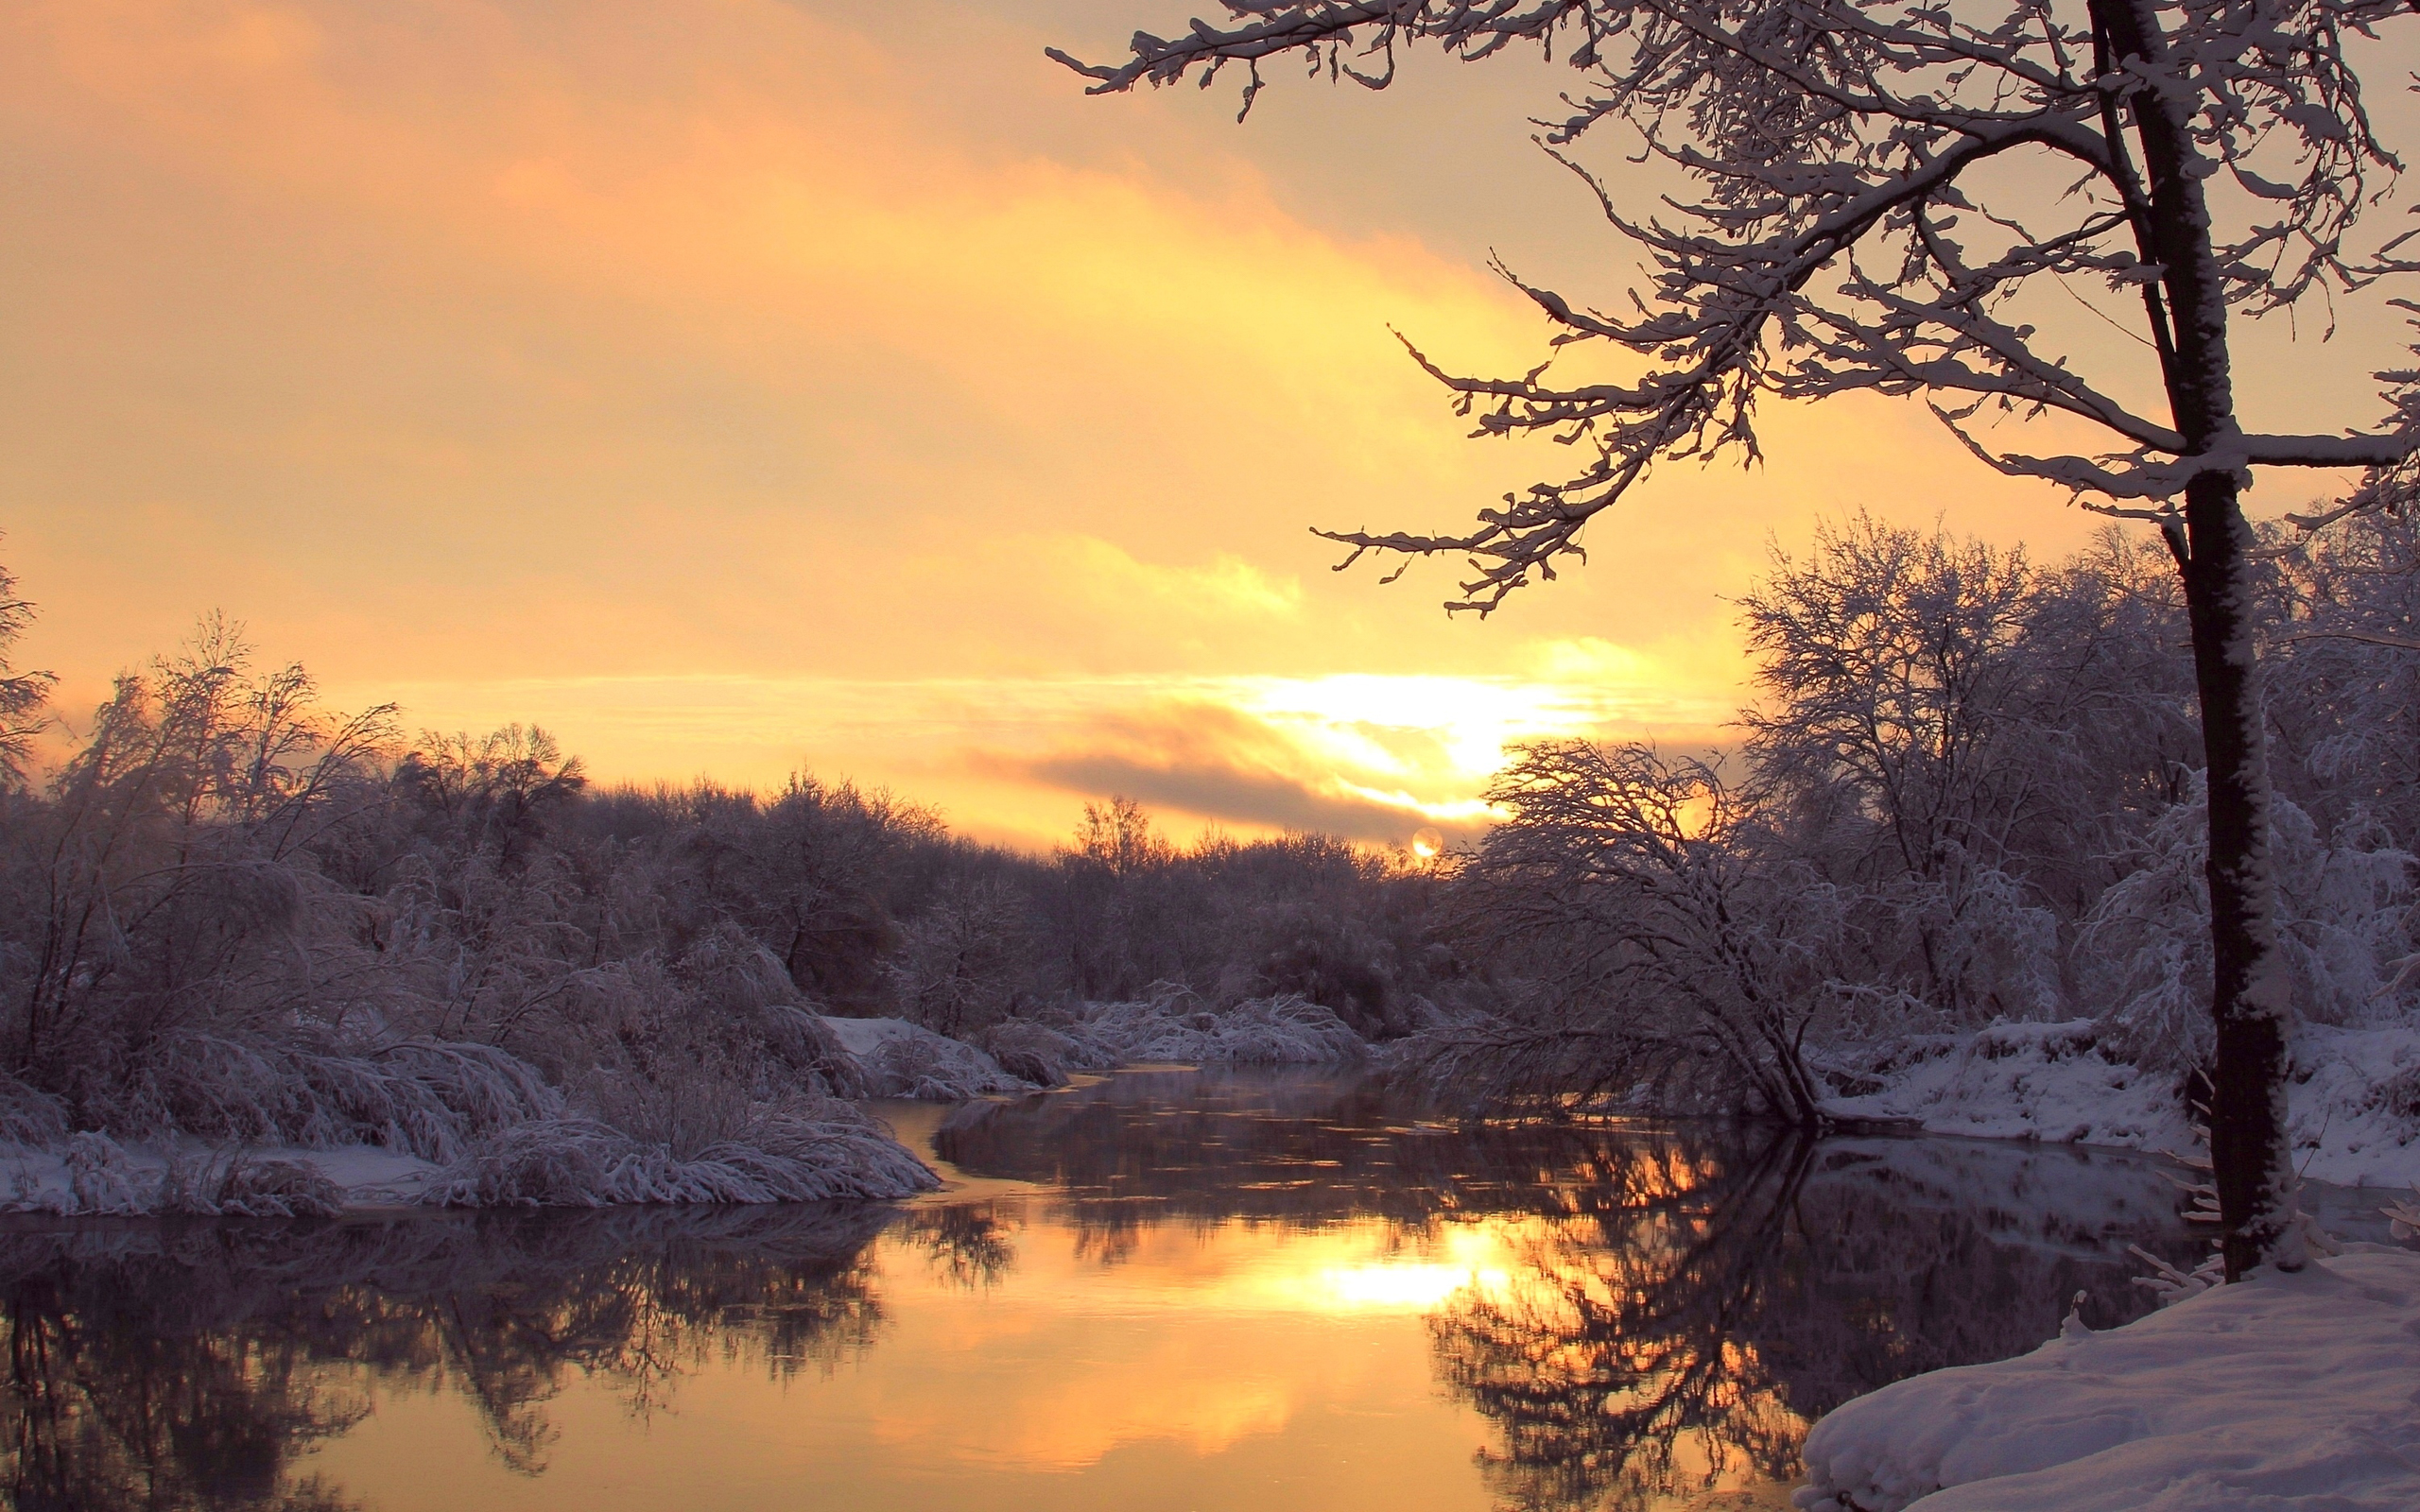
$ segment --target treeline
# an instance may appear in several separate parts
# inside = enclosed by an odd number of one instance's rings
[[[1871,1081],[1858,1048],[2012,1021],[2089,1020],[2100,1053],[2184,1079],[2211,1057],[2203,772],[2187,629],[2174,565],[2159,548],[2111,530],[2077,558],[2044,567],[2016,552],[1857,518],[1822,531],[1807,556],[1774,555],[1768,576],[1739,603],[1757,689],[1736,760],[1720,764],[1640,745],[1545,744],[1526,751],[1493,786],[1503,819],[1464,865],[1449,902],[1460,936],[1504,987],[1495,1019],[1433,1045],[1429,1070],[1464,1087],[1584,1091],[1812,1118],[1820,1101]],[[2302,1021],[2327,1026],[2409,1022],[2420,1005],[2420,534],[2409,513],[2347,518],[2312,536],[2269,532],[2260,601],[2284,933]]]
[[[930,809],[802,774],[770,794],[716,786],[597,787],[543,730],[403,739],[392,709],[327,713],[300,664],[259,671],[235,628],[213,620],[178,652],[120,679],[71,756],[32,781],[22,765],[43,679],[16,673],[9,779],[0,798],[0,1136],[40,1144],[74,1131],[314,1144],[370,1142],[454,1163],[520,1125],[587,1128],[604,1153],[570,1163],[556,1146],[528,1150],[474,1196],[548,1190],[799,1192],[717,1174],[703,1183],[667,1169],[616,1185],[606,1169],[655,1149],[678,1166],[722,1147],[762,1152],[769,1117],[832,1133],[833,1107],[798,1101],[864,1091],[824,1017],[897,1016],[973,1040],[1005,1021],[1173,983],[1211,1006],[1292,993],[1330,1005],[1361,1034],[1378,1038],[1426,1022],[1424,993],[1451,988],[1457,963],[1425,934],[1433,880],[1383,856],[1315,835],[1171,846],[1129,801],[1088,807],[1082,831],[1051,856],[1024,856],[956,838]],[[26,619],[22,604],[0,621],[0,654]]]
[[[2209,1058],[2199,742],[2184,613],[2167,556],[2116,531],[2062,563],[1858,517],[1826,529],[1741,600],[1757,694],[1729,758],[1562,741],[1522,750],[1490,791],[1501,819],[1473,853],[1425,866],[1316,835],[1172,845],[1131,801],[1092,804],[1069,843],[1041,857],[969,843],[916,803],[802,774],[769,794],[717,786],[599,787],[541,730],[405,739],[392,709],[332,714],[299,664],[262,671],[226,623],[118,684],[68,757],[38,774],[25,766],[49,683],[5,660],[29,611],[0,578],[0,1138],[52,1145],[75,1131],[403,1148],[463,1169],[467,1195],[823,1194],[815,1172],[885,1170],[876,1134],[832,1099],[865,1090],[829,1019],[895,1017],[981,1045],[1024,1022],[1068,1026],[1090,1004],[1188,993],[1202,1011],[1299,995],[1469,1095],[1582,1094],[1801,1118],[1872,1078],[1872,1047],[2006,1021],[2091,1020],[2103,1051],[2180,1079]],[[2420,540],[2409,516],[2380,514],[2269,541],[2262,602],[2283,903],[2298,1009],[2317,1024],[2398,1022],[2420,1008]]]

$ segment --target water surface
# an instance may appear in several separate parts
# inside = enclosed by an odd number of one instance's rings
[[[1352,1083],[1142,1072],[1026,1102],[900,1112],[959,1178],[954,1190],[914,1204],[549,1213],[441,1213],[327,1222],[26,1221],[0,1231],[9,1367],[0,1466],[15,1507],[320,1509],[1121,1508],[1248,1509],[1738,1508],[1784,1505],[1806,1423],[1841,1400],[1910,1373],[2025,1351],[2050,1334],[2078,1290],[2088,1323],[2112,1326],[2146,1307],[2126,1244],[2189,1256],[2171,1189],[2149,1161],[2102,1152],[1924,1139],[1821,1141],[1717,1125],[1461,1128]]]

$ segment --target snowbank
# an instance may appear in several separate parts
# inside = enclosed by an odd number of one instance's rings
[[[2420,1028],[2404,1026],[2355,1029],[2306,1025],[2294,1041],[2295,1083],[2289,1088],[2290,1133],[2308,1177],[2346,1185],[2407,1187],[2420,1185]]]
[[[870,1096],[927,1101],[964,1101],[990,1095],[1011,1095],[1037,1091],[1035,1083],[1010,1073],[983,1050],[896,1018],[853,1019],[833,1018],[822,1021],[863,1069]]]
[[[2094,1022],[2000,1023],[1966,1036],[1913,1036],[1875,1045],[1844,1067],[1824,1067],[1835,1081],[1876,1087],[1865,1095],[1833,1099],[1824,1110],[1842,1119],[1908,1119],[1919,1122],[1927,1132],[1979,1138],[2013,1138],[2158,1150],[2190,1148],[2191,1137],[2173,1080],[2105,1056]]]
[[[1360,1057],[1364,1042],[1336,1013],[1296,996],[1255,1000],[1215,1013],[1179,988],[1139,1002],[1082,1005],[1052,1021],[1010,1020],[970,1045],[898,1019],[831,1019],[793,1010],[775,1086],[749,1093],[699,1080],[556,1088],[530,1064],[493,1047],[411,1040],[366,1054],[261,1048],[198,1038],[149,1091],[154,1139],[72,1133],[54,1101],[0,1085],[0,1212],[308,1216],[389,1206],[592,1207],[626,1204],[754,1204],[908,1196],[939,1181],[880,1122],[825,1091],[844,1086],[858,1095],[942,1102],[1020,1095],[1066,1083],[1069,1072],[1143,1063],[1335,1065]]]
[[[47,1147],[0,1146],[0,1211],[85,1215],[171,1213],[243,1216],[327,1216],[351,1209],[420,1203],[445,1167],[405,1151],[360,1145],[318,1150],[271,1145],[216,1148],[192,1141],[121,1143],[104,1134],[82,1131]]]
[[[948,1102],[1022,1093],[1065,1085],[1071,1073],[1141,1064],[1337,1066],[1359,1060],[1369,1050],[1362,1038],[1333,1010],[1295,995],[1251,1000],[1215,1010],[1187,988],[1163,983],[1143,999],[1063,1005],[1037,1017],[1010,1019],[977,1033],[973,1043],[955,1040],[899,1019],[829,1019],[821,1021],[863,1070],[871,1096]]]
[[[2243,1284],[2212,1290],[2119,1329],[2096,1333],[2072,1319],[2060,1337],[2020,1358],[1917,1375],[1844,1405],[1814,1427],[1804,1450],[1810,1481],[1794,1498],[1808,1512],[2407,1512],[2420,1502],[2420,1254],[2369,1249],[2321,1262],[2296,1275],[2263,1274]]]
[[[78,1133],[51,1148],[0,1148],[0,1211],[87,1215],[177,1213],[236,1216],[325,1216],[370,1208],[424,1205],[468,1207],[596,1207],[622,1204],[752,1204],[904,1197],[938,1185],[939,1178],[873,1117],[844,1103],[820,1100],[760,1116],[735,1136],[683,1154],[666,1143],[644,1141],[591,1119],[569,1115],[534,1119],[501,1128],[442,1165],[403,1150],[366,1145],[317,1148],[247,1146],[214,1148],[192,1142],[122,1144],[100,1133]]]
[[[1824,1110],[1842,1119],[1910,1119],[1931,1133],[1990,1138],[2016,1138],[2164,1151],[2188,1150],[2192,1142],[2177,1080],[2113,1057],[2092,1020],[1998,1024],[1967,1036],[1910,1037],[1871,1046],[1823,1069],[1834,1081],[1861,1089],[1859,1095],[1832,1099]],[[2308,1024],[2299,1029],[2292,1048],[2296,1068],[2289,1097],[2290,1133],[2306,1177],[2341,1185],[2420,1186],[2420,1029],[2404,1026],[2351,1029]]]
[[[1188,990],[1169,985],[1144,999],[1063,1007],[1046,1019],[1011,1019],[980,1033],[978,1045],[953,1040],[898,1019],[828,1019],[823,1022],[864,1070],[872,1096],[962,1102],[983,1096],[1017,1094],[1065,1084],[1069,1072],[1141,1064],[1335,1066],[1360,1060],[1369,1051],[1362,1038],[1333,1010],[1295,995],[1255,999],[1215,1011]]]

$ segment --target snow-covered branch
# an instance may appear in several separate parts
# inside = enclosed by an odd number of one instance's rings
[[[1474,568],[1453,608],[1486,611],[1582,547],[1583,526],[1666,458],[1758,455],[1758,398],[1817,399],[1858,390],[1927,397],[1947,415],[2058,410],[2107,428],[2121,449],[2097,460],[1985,450],[1993,467],[2116,500],[2172,499],[2193,475],[2267,466],[2392,468],[2420,432],[2403,410],[2413,374],[2381,375],[2399,413],[2374,436],[2237,435],[2223,371],[2206,372],[2207,333],[2232,309],[2263,314],[2404,270],[2392,243],[2364,254],[2348,242],[2360,214],[2401,165],[2375,138],[2344,45],[2408,12],[2386,0],[2302,0],[1911,5],[1900,0],[1415,0],[1357,4],[1228,0],[1226,25],[1199,20],[1174,41],[1138,34],[1124,63],[1092,66],[1054,52],[1102,93],[1212,77],[1224,62],[1259,63],[1294,53],[1315,71],[1383,87],[1399,46],[1428,43],[1466,60],[1533,43],[1583,76],[1544,141],[1598,193],[1611,225],[1647,255],[1634,318],[1616,317],[1505,272],[1554,326],[1553,348],[1596,343],[1621,352],[1637,375],[1621,382],[1556,384],[1544,366],[1519,378],[1467,377],[1415,351],[1484,436],[1543,432],[1594,454],[1577,472],[1507,495],[1468,531],[1323,530],[1358,555],[1462,553]],[[2137,301],[2175,415],[2139,415],[2008,316],[2011,299],[2042,278],[2086,281]],[[1566,150],[1607,121],[1628,129],[1639,151],[1695,181],[1699,193],[1641,216]],[[2065,163],[2076,176],[2064,195],[2027,189],[2039,176],[1982,173],[1985,164],[2018,157]],[[2186,257],[2179,237],[2197,224],[2208,250]]]

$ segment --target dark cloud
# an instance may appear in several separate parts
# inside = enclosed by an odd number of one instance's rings
[[[1222,705],[1189,703],[1105,721],[1074,745],[1036,757],[980,752],[974,763],[985,771],[1097,798],[1118,794],[1152,806],[1241,825],[1320,832],[1359,841],[1402,845],[1420,828],[1434,826],[1457,841],[1475,836],[1476,827],[1440,824],[1420,811],[1334,791],[1331,776],[1282,730],[1252,715]]]

